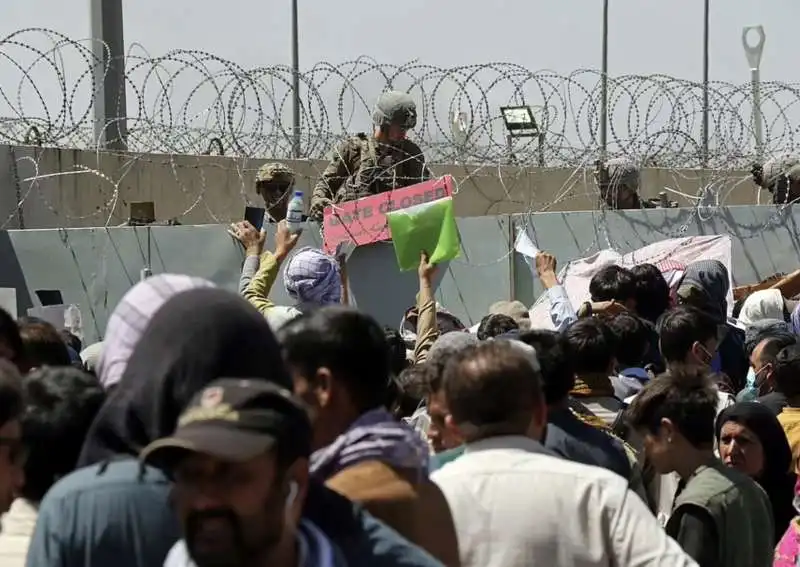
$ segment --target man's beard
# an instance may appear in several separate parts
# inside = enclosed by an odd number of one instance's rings
[[[257,529],[260,534],[256,541],[248,542],[241,519],[229,508],[218,509],[192,513],[186,518],[185,537],[188,552],[197,567],[243,567],[247,565],[264,550],[272,547],[280,541],[281,529]],[[258,523],[265,520],[263,516],[252,521]]]

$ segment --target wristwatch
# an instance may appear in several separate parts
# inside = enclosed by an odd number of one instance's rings
[[[583,318],[592,316],[593,310],[592,303],[589,301],[585,301],[580,307],[577,311],[578,318]]]

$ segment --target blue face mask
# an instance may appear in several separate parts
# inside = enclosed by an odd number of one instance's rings
[[[754,389],[756,380],[757,379],[757,375],[753,368],[749,366],[746,381],[746,389]]]
[[[737,395],[737,401],[741,402],[744,401],[753,401],[757,399],[759,395],[759,388],[756,383],[758,378],[758,373],[756,373],[752,367],[749,367],[746,379],[746,387]]]

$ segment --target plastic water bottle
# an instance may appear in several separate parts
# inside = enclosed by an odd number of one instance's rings
[[[293,233],[301,233],[303,229],[303,218],[304,212],[303,195],[303,191],[295,191],[293,196],[288,205],[286,219],[289,231]]]

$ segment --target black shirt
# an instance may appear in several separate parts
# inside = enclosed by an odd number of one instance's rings
[[[558,455],[569,460],[589,465],[598,466],[612,471],[629,480],[631,476],[631,465],[622,442],[593,426],[582,421],[567,408],[549,409],[547,426],[544,445]]]
[[[772,392],[760,397],[756,400],[770,409],[776,416],[781,413],[784,408],[789,404],[787,398],[783,393],[777,392]]]

